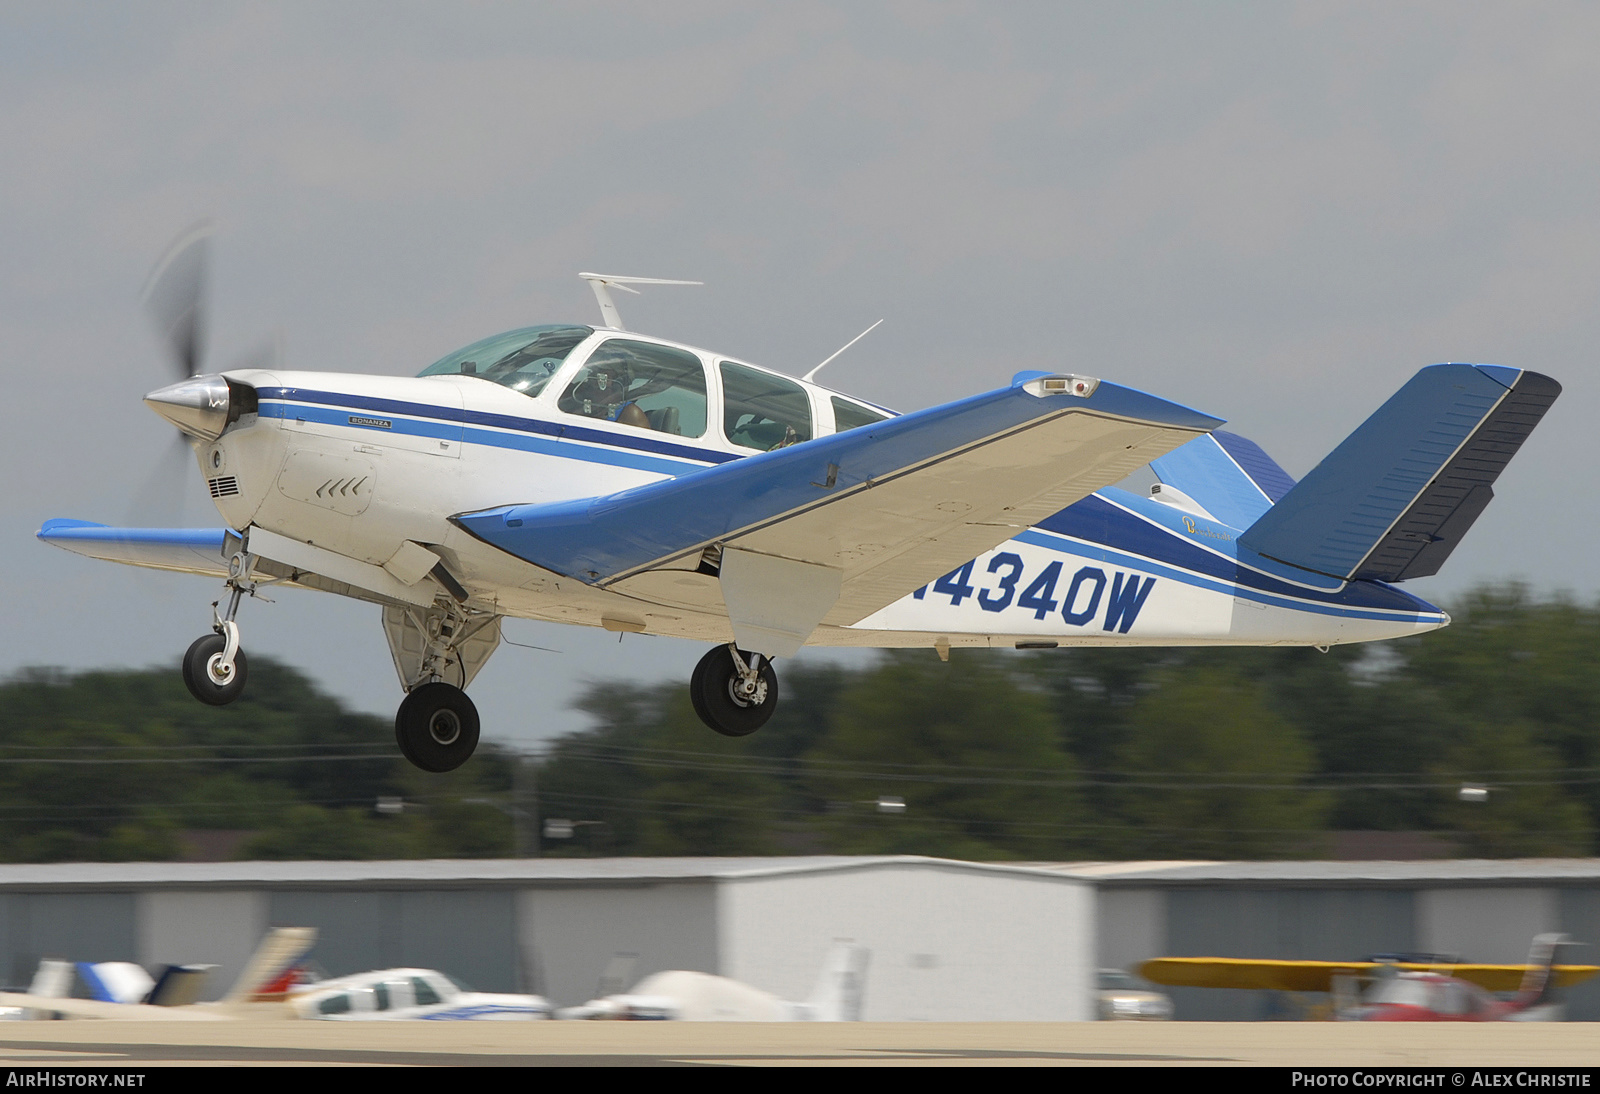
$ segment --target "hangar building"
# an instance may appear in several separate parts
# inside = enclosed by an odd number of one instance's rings
[[[851,939],[869,949],[864,1016],[867,1020],[1088,1019],[1095,951],[1092,883],[1060,872],[912,857],[799,857],[744,859],[563,859],[354,862],[127,863],[0,866],[0,949],[8,982],[25,986],[41,956],[132,961],[151,967],[172,963],[216,963],[208,994],[220,997],[269,926],[314,926],[320,937],[310,957],[330,975],[409,965],[442,969],[480,990],[538,991],[560,1007],[593,998],[602,975],[618,954],[633,955],[629,984],[657,970],[686,968],[732,977],[794,1001],[809,998],[834,939]]]
[[[726,975],[795,1001],[809,997],[831,942],[848,938],[869,949],[864,1016],[870,1020],[1074,1020],[1091,1018],[1096,967],[1128,968],[1160,955],[1354,960],[1376,953],[1431,952],[1490,962],[1522,962],[1534,934],[1561,930],[1589,947],[1570,952],[1571,962],[1600,964],[1600,860],[1468,860],[1409,862],[1089,863],[993,865],[914,857],[811,857],[0,865],[0,979],[25,986],[41,957],[219,965],[209,995],[220,996],[269,926],[314,926],[320,937],[311,957],[329,976],[410,964],[441,969],[482,990],[536,991],[565,1006],[591,998],[617,955],[630,955],[628,985],[655,971],[680,967]],[[1237,1020],[1293,1016],[1273,993],[1178,988],[1171,992],[1179,1019]],[[1568,1018],[1600,1021],[1600,984],[1593,981],[1569,993]]]
[[[1581,944],[1557,960],[1575,964],[1600,964],[1600,859],[1525,859],[1398,862],[1214,862],[1067,864],[1047,867],[1097,885],[1098,962],[1104,967],[1131,967],[1153,956],[1207,956],[1274,959],[1357,960],[1379,953],[1430,953],[1489,963],[1523,963],[1535,934],[1562,931]],[[1234,1020],[1290,1016],[1282,1000],[1267,992],[1183,988],[1170,990],[1177,1019]],[[1565,1008],[1568,1020],[1600,1021],[1600,977],[1567,992]]]

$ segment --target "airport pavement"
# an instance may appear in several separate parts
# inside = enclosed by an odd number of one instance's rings
[[[1600,1027],[1587,1023],[1416,1024],[1292,1023],[743,1023],[370,1022],[330,1023],[256,1020],[191,1024],[85,1020],[4,1024],[0,1032],[0,1067],[141,1067],[196,1065],[695,1066],[917,1065],[1273,1066],[1600,1067]]]

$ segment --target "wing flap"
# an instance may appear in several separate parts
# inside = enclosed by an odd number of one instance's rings
[[[456,516],[453,521],[471,534],[532,564],[605,587],[657,569],[695,570],[704,554],[712,568],[716,549],[729,546],[843,571],[842,593],[826,622],[854,622],[1147,462],[1222,423],[1209,415],[1104,381],[1088,396],[1046,393],[1039,375],[1024,373],[1011,387],[608,496],[551,505],[511,506]]]

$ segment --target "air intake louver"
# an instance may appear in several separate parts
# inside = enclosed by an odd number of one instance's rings
[[[240,494],[236,478],[231,475],[208,480],[211,497],[215,499]]]

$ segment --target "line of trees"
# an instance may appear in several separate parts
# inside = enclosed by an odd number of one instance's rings
[[[1600,609],[1510,586],[1478,589],[1453,606],[1454,626],[1417,639],[1319,652],[1302,648],[955,651],[947,665],[929,651],[889,652],[861,670],[801,661],[783,672],[783,701],[770,725],[747,739],[721,739],[698,723],[682,684],[593,686],[580,702],[593,724],[529,758],[486,744],[470,764],[446,777],[420,774],[399,759],[388,720],[346,711],[291,670],[258,658],[247,697],[223,711],[196,706],[170,670],[73,675],[29,671],[0,686],[0,856],[8,861],[183,858],[199,830],[231,830],[234,858],[480,857],[519,853],[674,855],[916,853],[985,860],[1320,857],[1332,853],[1336,831],[1428,832],[1466,856],[1593,855],[1600,821]],[[1488,787],[1487,801],[1462,800],[1462,785]]]

